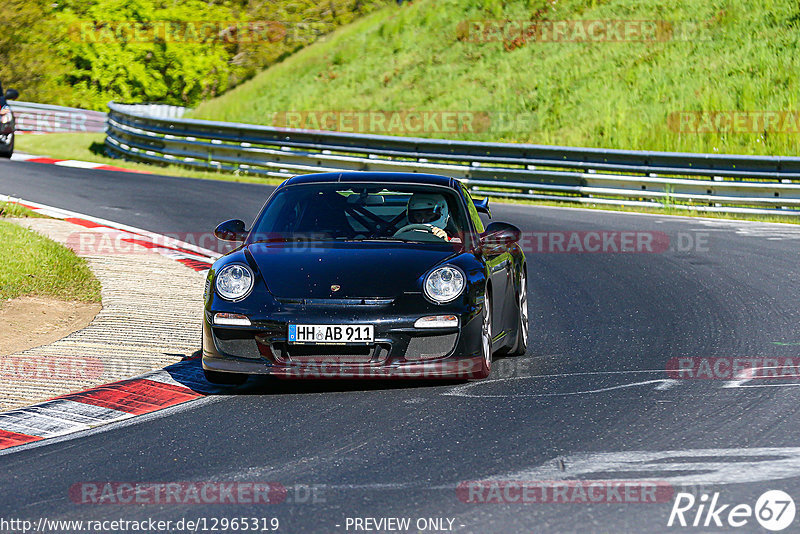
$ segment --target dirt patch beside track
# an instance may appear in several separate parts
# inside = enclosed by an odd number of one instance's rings
[[[193,355],[200,347],[204,275],[166,256],[156,253],[145,247],[135,246],[123,254],[113,250],[87,254],[77,253],[87,260],[89,267],[101,284],[102,309],[92,308],[89,324],[81,325],[66,318],[62,326],[69,331],[58,332],[43,323],[38,330],[52,335],[52,340],[0,357],[0,412],[159,369]],[[62,220],[28,218],[13,221],[66,245],[76,233],[106,233],[114,230],[106,227],[91,228]],[[1,354],[7,354],[6,338],[20,343],[25,333],[24,318],[21,323],[9,333],[4,326],[0,342]],[[4,303],[0,313],[15,313],[11,302]],[[52,325],[58,326],[59,321],[53,318]]]
[[[0,307],[0,324],[4,325],[0,333],[0,357],[54,342],[87,326],[102,308],[99,303],[67,302],[47,297],[21,297],[4,302]]]

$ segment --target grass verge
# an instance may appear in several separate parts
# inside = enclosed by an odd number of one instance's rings
[[[401,7],[390,6],[345,27],[267,69],[219,97],[202,103],[190,115],[196,118],[272,125],[284,113],[312,111],[321,122],[324,111],[456,111],[476,113],[475,128],[456,130],[431,125],[415,132],[415,136],[629,149],[746,154],[795,154],[800,144],[796,119],[800,64],[798,33],[800,6],[792,0],[753,3],[745,0],[662,2],[619,0],[419,0]],[[546,28],[581,28],[593,21],[609,29],[634,21],[655,21],[675,30],[653,38],[616,38],[608,32],[593,40],[572,30],[557,35]],[[546,33],[522,39],[521,28],[536,25]],[[765,112],[783,112],[780,127],[777,118],[767,125],[761,118]],[[734,125],[715,122],[732,116],[727,112],[745,112]],[[376,133],[404,135],[398,128],[389,127]],[[488,122],[477,120],[487,112]]]
[[[4,217],[9,218],[47,218],[47,217],[22,206],[19,204],[11,202],[0,202],[0,218]]]
[[[100,285],[90,270],[85,260],[75,255],[73,251],[37,233],[7,221],[0,220],[0,265],[4,265],[0,272],[0,305],[6,300],[22,296],[46,296],[68,301],[101,302]],[[34,216],[29,210],[13,204],[0,203],[0,217],[19,217]]]

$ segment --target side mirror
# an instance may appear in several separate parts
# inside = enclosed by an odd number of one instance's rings
[[[17,90],[13,89],[8,89],[5,94],[5,99],[8,100],[14,100],[18,98],[19,94]]]
[[[521,238],[521,230],[512,224],[501,222],[494,222],[489,224],[484,233],[480,237],[480,242],[481,246],[493,249],[502,248],[506,248],[515,243],[519,242]]]
[[[481,200],[473,200],[473,203],[476,209],[479,213],[483,213],[487,215],[491,220],[491,212],[488,205],[489,201],[489,197],[488,196]]]
[[[247,236],[247,232],[243,221],[237,219],[233,219],[224,222],[218,225],[214,232],[215,236],[222,241],[241,242],[245,240]]]

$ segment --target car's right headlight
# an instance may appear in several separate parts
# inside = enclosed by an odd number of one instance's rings
[[[254,283],[254,275],[250,268],[242,264],[232,264],[224,267],[217,273],[215,280],[215,285],[217,293],[223,298],[234,301],[243,299],[252,291]]]
[[[465,285],[465,276],[461,270],[453,266],[442,266],[430,272],[425,279],[424,285],[424,289],[426,296],[437,303],[447,303],[457,298],[463,292]]]

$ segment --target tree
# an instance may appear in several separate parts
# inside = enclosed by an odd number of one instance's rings
[[[21,99],[57,103],[67,103],[70,99],[70,88],[60,84],[60,78],[67,69],[67,62],[60,56],[52,52],[52,44],[48,39],[57,32],[56,23],[50,15],[50,4],[43,0],[7,0],[0,11],[0,78],[5,88],[14,88],[21,92]]]

